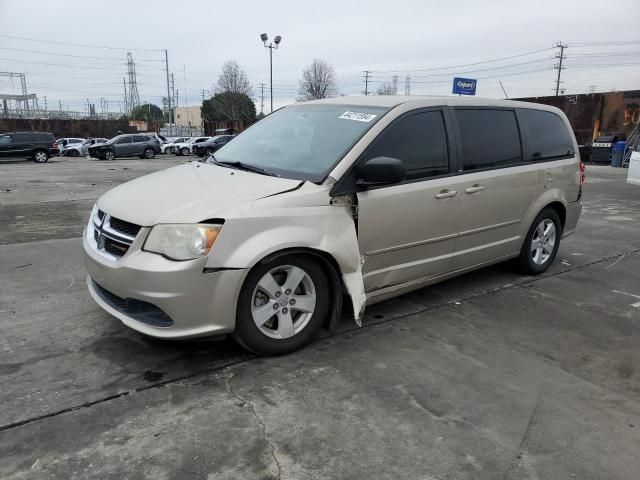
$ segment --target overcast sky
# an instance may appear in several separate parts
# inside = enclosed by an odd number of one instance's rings
[[[359,96],[364,87],[362,70],[372,70],[371,91],[398,74],[398,93],[404,93],[406,74],[411,74],[411,94],[451,94],[451,81],[454,74],[478,79],[478,96],[503,97],[500,80],[510,97],[551,95],[554,84],[557,49],[550,48],[560,41],[569,44],[563,77],[566,93],[585,93],[593,85],[597,91],[640,89],[640,2],[636,0],[611,0],[607,2],[586,0],[500,0],[439,2],[423,0],[389,0],[304,2],[287,0],[230,2],[212,1],[109,1],[67,0],[63,2],[20,0],[0,0],[0,71],[25,72],[29,93],[37,93],[42,107],[46,95],[49,108],[61,102],[66,108],[83,110],[87,98],[99,108],[101,98],[108,99],[111,110],[117,110],[123,96],[122,78],[126,73],[126,52],[130,48],[137,66],[138,88],[141,100],[159,104],[166,91],[163,52],[157,50],[167,49],[180,103],[199,104],[202,89],[210,91],[224,60],[236,59],[245,70],[257,93],[256,102],[260,111],[259,83],[269,84],[268,49],[264,49],[258,35],[263,32],[284,37],[280,47],[274,54],[274,94],[276,107],[294,101],[301,70],[315,57],[323,58],[335,68],[340,92]],[[18,82],[0,76],[0,93],[18,93]],[[100,48],[44,42],[57,42],[107,47]]]

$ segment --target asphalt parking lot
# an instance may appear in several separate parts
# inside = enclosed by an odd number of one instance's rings
[[[161,157],[151,160],[88,161],[84,158],[54,159],[43,165],[28,162],[0,165],[0,477],[4,479],[64,478],[233,479],[638,479],[640,462],[640,187],[625,184],[626,170],[589,166],[582,217],[575,235],[563,240],[555,265],[542,277],[519,276],[510,264],[497,265],[369,308],[361,329],[345,316],[335,336],[325,335],[301,352],[278,358],[255,358],[229,341],[164,342],[147,338],[126,328],[94,304],[86,289],[80,236],[92,204],[101,193],[128,179],[182,162],[182,157]]]

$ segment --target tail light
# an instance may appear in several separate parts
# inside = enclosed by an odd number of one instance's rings
[[[582,187],[586,180],[586,173],[585,175],[586,168],[585,164],[582,162],[580,162],[580,168],[579,166],[580,174],[580,186]]]
[[[56,149],[58,148],[58,145],[55,141],[53,144],[52,142],[51,148]]]

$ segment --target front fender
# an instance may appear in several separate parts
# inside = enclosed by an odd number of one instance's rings
[[[324,252],[332,257],[339,266],[344,284],[351,298],[356,319],[360,318],[366,301],[362,276],[359,249],[354,220],[348,207],[334,206],[315,206],[296,208],[277,208],[260,211],[259,215],[227,219],[214,246],[206,264],[206,268],[251,268],[264,258],[279,251],[292,248],[306,248]]]

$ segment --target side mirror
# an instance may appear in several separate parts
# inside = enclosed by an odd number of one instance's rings
[[[362,165],[358,167],[359,178],[357,184],[364,187],[373,186],[388,185],[401,182],[405,177],[405,170],[403,162],[401,160],[389,157],[375,157],[367,161]]]

